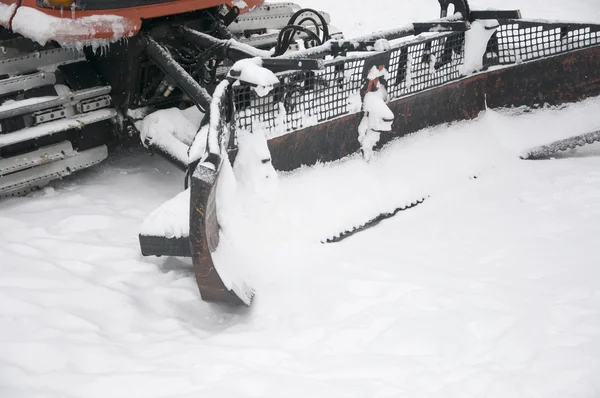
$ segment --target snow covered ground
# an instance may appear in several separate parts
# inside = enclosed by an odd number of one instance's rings
[[[141,258],[136,235],[146,215],[182,190],[182,174],[160,158],[150,157],[142,150],[120,151],[102,165],[69,178],[31,197],[3,200],[0,207],[0,397],[101,398],[270,397],[597,397],[600,392],[600,233],[600,145],[594,145],[551,160],[524,162],[515,156],[528,146],[539,144],[540,133],[548,131],[552,138],[600,126],[600,105],[597,99],[561,112],[545,111],[516,117],[490,111],[475,121],[429,131],[389,147],[368,169],[357,159],[320,170],[310,169],[280,179],[282,198],[276,210],[299,209],[296,215],[285,220],[295,227],[265,254],[255,270],[257,297],[251,308],[232,309],[201,302],[189,263],[175,259]],[[303,3],[330,11],[337,25],[351,35],[436,16],[436,2],[381,0],[378,9],[361,1],[311,1]],[[335,225],[318,225],[318,220],[352,222],[383,206],[396,206],[392,196],[376,195],[382,192],[404,193],[390,184],[425,181],[414,193],[432,195],[424,204],[338,244],[320,245],[320,232]],[[501,8],[519,7],[530,17],[600,20],[600,8],[595,0],[577,2],[480,0],[473,6]],[[373,203],[350,197],[346,205],[325,201],[348,189],[350,183],[362,183],[374,192]],[[298,202],[301,187],[314,188]],[[449,179],[439,180],[440,171],[448,172]],[[313,206],[321,197],[326,206]],[[352,16],[365,15],[360,23]]]

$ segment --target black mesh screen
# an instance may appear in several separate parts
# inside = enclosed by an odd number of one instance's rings
[[[441,85],[460,77],[459,67],[463,62],[464,33],[454,33],[433,39],[403,46],[397,49],[392,50],[390,66],[391,80],[387,85],[390,97],[395,98],[425,90],[432,87]]]
[[[499,64],[503,65],[529,61],[595,45],[600,44],[600,27],[574,24],[549,23],[545,24],[522,21],[509,21],[501,25],[495,36],[488,45],[488,52],[491,64]]]
[[[327,61],[325,69],[313,72],[280,73],[280,84],[267,96],[259,98],[249,86],[238,86],[233,88],[235,127],[250,130],[257,128],[266,129],[269,138],[325,121],[361,111],[361,98],[368,87],[368,71],[373,67],[384,65],[389,73],[383,81],[391,100],[439,86],[466,77],[461,73],[464,61],[465,32],[439,34],[402,43],[384,53],[362,53],[357,56]],[[483,60],[484,69],[496,65],[508,65],[554,55],[586,47],[600,44],[600,26],[588,26],[577,24],[561,24],[514,20],[504,20],[489,42]]]
[[[270,95],[263,97],[258,97],[250,87],[235,87],[233,93],[233,97],[237,119],[237,127],[251,130],[255,123],[273,133],[280,133],[301,128],[313,123],[317,123],[347,114],[352,110],[349,101],[350,97],[358,93],[363,82],[362,76],[364,61],[360,59],[328,63],[323,70],[313,72],[289,73],[280,75],[281,84],[272,91]]]

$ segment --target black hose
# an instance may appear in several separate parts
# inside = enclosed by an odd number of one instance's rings
[[[318,46],[319,45],[323,44],[322,40],[317,34],[306,28],[302,26],[296,25],[288,25],[281,30],[278,37],[277,45],[274,52],[273,56],[279,56],[284,54],[287,50],[292,42],[293,38],[298,32],[302,32],[308,35],[311,39],[316,41]]]
[[[316,20],[310,17],[305,17],[307,18],[302,19],[297,25],[303,26],[304,22],[308,21],[312,22],[318,35],[320,35],[321,29]]]
[[[323,31],[323,38],[322,42],[324,43],[330,39],[328,25],[324,17],[317,11],[309,8],[305,8],[298,11],[289,19],[288,25],[296,25],[296,21],[302,14],[307,13],[311,13],[317,16],[318,19],[320,20]]]
[[[328,24],[324,17],[318,12],[313,9],[302,9],[293,14],[293,15],[290,19],[287,26],[280,31],[275,49],[274,56],[279,56],[284,54],[292,43],[294,38],[297,33],[302,32],[309,36],[310,39],[315,41],[317,45],[321,45],[330,39]],[[320,20],[321,26],[312,16],[306,16],[298,23],[295,22],[302,14],[313,14]],[[310,21],[315,27],[317,33],[316,33],[302,25],[305,21]],[[322,31],[322,38],[318,36]]]
[[[205,88],[201,86],[191,78],[187,71],[173,59],[172,55],[162,46],[150,37],[146,37],[146,48],[149,58],[156,63],[163,72],[170,77],[183,92],[198,106],[206,112],[210,109],[210,105],[212,98]]]

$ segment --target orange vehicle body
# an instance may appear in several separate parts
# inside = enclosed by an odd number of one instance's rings
[[[143,20],[195,11],[222,5],[227,5],[230,9],[236,3],[246,5],[240,9],[240,14],[247,12],[263,4],[265,0],[246,0],[242,2],[234,0],[173,0],[162,3],[140,6],[117,8],[102,10],[73,10],[69,8],[58,9],[38,6],[37,0],[0,0],[0,4],[8,6],[16,4],[12,16],[3,18],[3,27],[10,29],[11,21],[20,8],[26,7],[47,14],[49,22],[57,25],[56,37],[51,38],[62,42],[69,41],[82,41],[100,39],[111,39],[134,36],[139,32]],[[121,17],[120,25],[125,30],[120,32],[118,38],[113,30],[113,24],[96,17],[101,15]]]

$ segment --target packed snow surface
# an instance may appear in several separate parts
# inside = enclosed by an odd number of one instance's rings
[[[388,148],[375,163],[352,158],[339,165],[304,170],[282,178],[278,187],[287,196],[272,212],[301,204],[289,230],[265,231],[265,225],[281,226],[290,213],[257,224],[245,241],[261,250],[241,252],[243,262],[254,271],[257,295],[251,309],[230,309],[201,302],[189,264],[175,259],[143,259],[138,252],[137,232],[143,217],[180,190],[180,173],[155,157],[150,159],[143,153],[117,153],[110,162],[55,185],[53,190],[26,198],[5,200],[0,214],[0,272],[0,368],[2,397],[111,397],[278,396],[284,388],[286,396],[480,396],[515,397],[594,396],[600,369],[600,279],[598,275],[600,220],[600,147],[581,150],[564,159],[530,162],[516,160],[524,134],[533,144],[547,127],[556,137],[563,128],[549,112],[518,117],[489,112],[476,121],[422,133]],[[318,244],[321,215],[326,223],[349,209],[362,210],[345,216],[365,216],[395,198],[380,196],[381,189],[401,194],[405,182],[434,181],[439,170],[450,180],[444,186],[427,184],[432,190],[415,187],[415,194],[431,193],[425,204],[337,245]],[[352,185],[370,193],[371,203],[329,203],[335,191],[348,189]],[[369,180],[387,162],[402,163],[395,155],[409,156],[392,186],[392,169],[379,180]],[[467,176],[483,171],[475,181]],[[490,153],[500,139],[498,152]]]
[[[578,105],[527,113],[487,111],[476,120],[425,130],[392,144],[366,164],[360,156],[279,176],[277,187],[267,195],[245,192],[251,214],[232,222],[247,223],[242,238],[231,241],[257,292],[252,307],[233,309],[201,302],[189,262],[170,258],[142,258],[137,237],[143,218],[182,191],[182,174],[159,157],[149,157],[144,150],[119,150],[104,164],[71,177],[29,197],[3,200],[0,207],[0,397],[101,398],[280,397],[562,397],[598,397],[600,374],[600,146],[594,145],[541,161],[529,162],[517,159],[529,147],[600,128],[600,105],[597,98]],[[379,8],[359,0],[340,2],[308,0],[302,4],[327,10],[349,37],[438,15],[437,2],[379,1]],[[595,0],[581,0],[566,4],[557,0],[479,0],[473,8],[521,8],[526,17],[600,21],[600,10]],[[320,244],[327,235],[422,196],[429,196],[425,203],[337,244]]]

